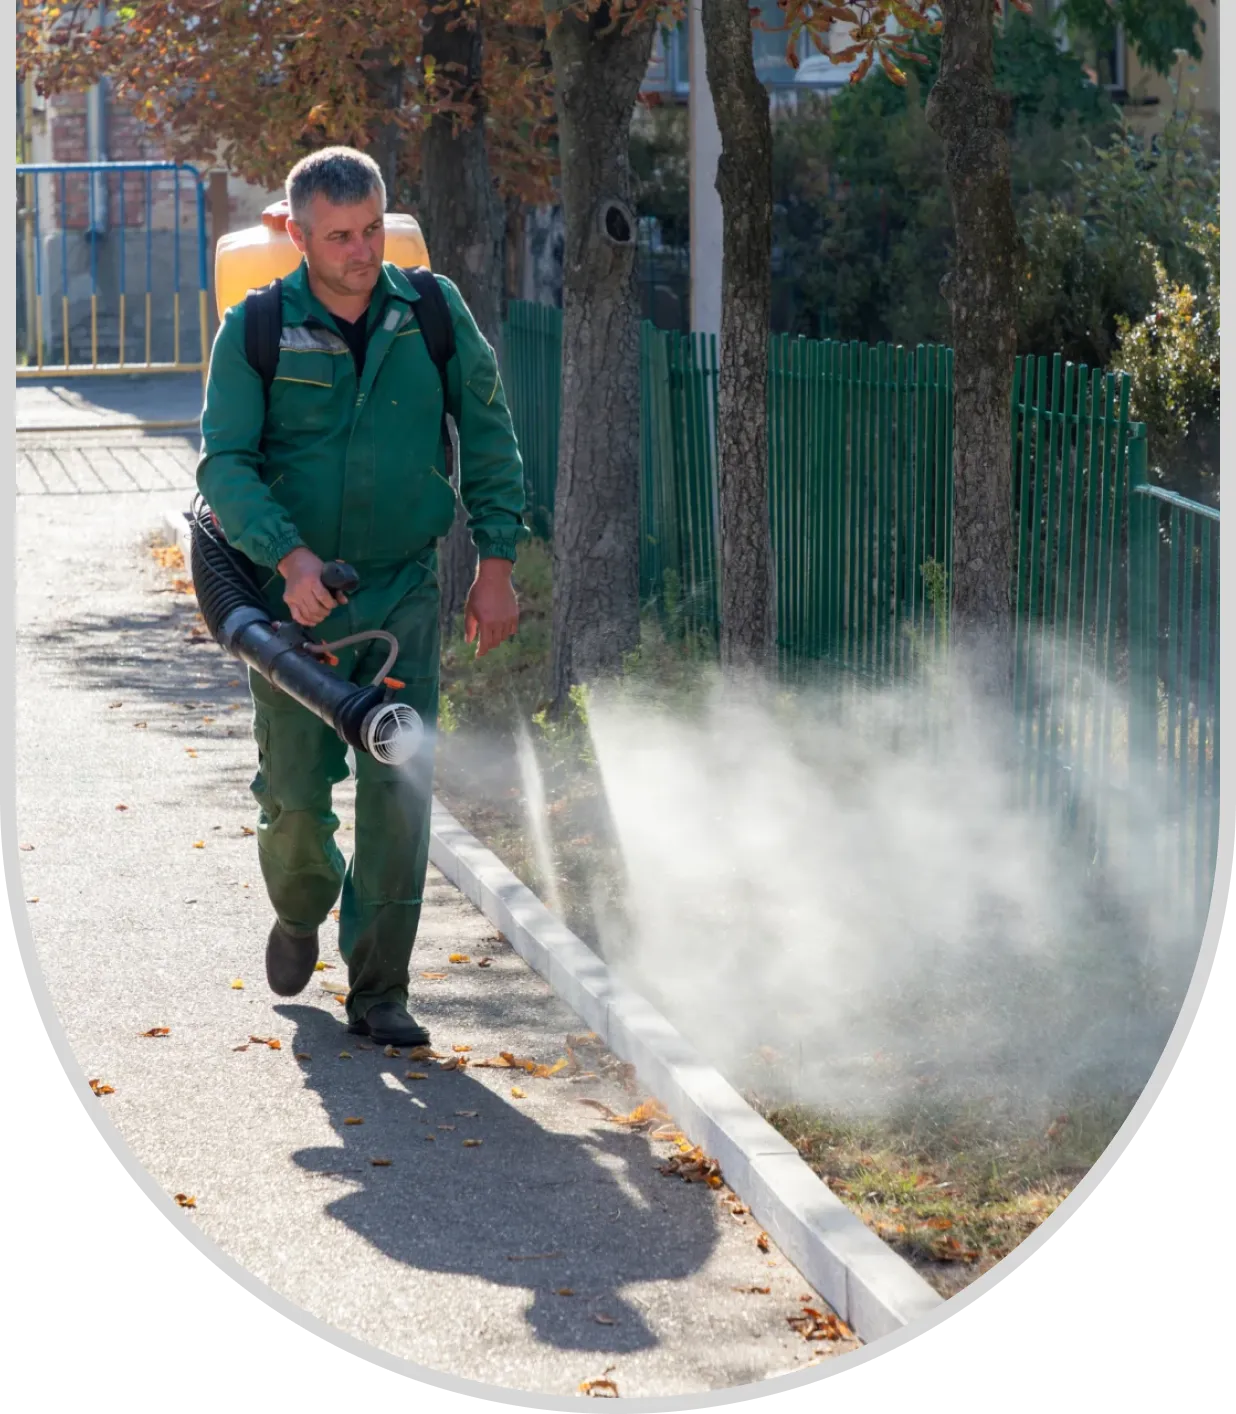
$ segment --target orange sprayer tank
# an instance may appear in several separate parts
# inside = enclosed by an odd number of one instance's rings
[[[278,201],[264,211],[261,225],[222,235],[217,244],[215,260],[215,291],[219,317],[245,297],[249,290],[259,288],[276,278],[288,277],[300,265],[301,257],[286,230],[288,209],[286,201]],[[403,268],[430,264],[426,245],[417,221],[409,215],[388,212],[385,217],[385,259]]]

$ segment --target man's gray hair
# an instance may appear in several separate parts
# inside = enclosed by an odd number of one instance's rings
[[[289,172],[285,185],[290,214],[302,227],[306,227],[309,208],[314,197],[320,195],[333,205],[346,206],[357,204],[369,198],[375,190],[380,193],[384,211],[386,203],[386,191],[380,168],[374,160],[361,152],[347,147],[337,146],[319,150],[300,160]]]

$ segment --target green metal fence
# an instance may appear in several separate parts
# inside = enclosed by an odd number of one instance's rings
[[[1016,534],[1014,699],[1024,759],[1025,802],[1062,811],[1079,846],[1094,852],[1136,848],[1178,910],[1204,911],[1211,894],[1218,830],[1218,512],[1145,484],[1145,429],[1129,420],[1129,378],[1067,364],[1059,357],[1016,360],[1010,415],[1013,513]],[[951,349],[811,341],[780,335],[769,341],[769,503],[781,665],[794,676],[831,664],[878,682],[905,678],[944,629],[951,567],[953,359]],[[718,600],[718,521],[714,456],[718,365],[715,338],[661,331],[645,323],[641,337],[641,589],[646,599],[669,608],[689,629],[716,634]],[[530,315],[512,305],[511,399],[525,452],[533,505],[553,506],[558,401],[547,390],[561,368],[558,311]],[[543,367],[521,370],[519,360],[536,357]]]
[[[562,328],[562,311],[554,306],[512,300],[503,332],[503,379],[524,464],[529,523],[535,534],[548,538],[552,531],[560,416]]]

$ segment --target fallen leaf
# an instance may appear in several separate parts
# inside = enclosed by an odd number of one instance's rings
[[[134,729],[146,729],[148,724],[144,721],[134,723]]]
[[[240,687],[240,680],[230,680],[227,685],[230,687]]]
[[[232,1047],[233,1052],[243,1052],[249,1050],[249,1042]]]
[[[170,546],[154,546],[151,550],[152,556],[163,569],[184,569],[184,559],[183,552],[179,545]]]
[[[803,1305],[801,1315],[787,1318],[787,1323],[808,1341],[849,1339],[852,1335],[851,1329],[832,1312],[824,1313],[811,1305]]]
[[[194,841],[192,848],[200,850],[205,848],[204,841]]]
[[[143,1037],[149,1038],[160,1037],[167,1037],[170,1033],[170,1028],[164,1027],[156,1027],[139,1034]]]
[[[24,843],[20,845],[20,849],[25,852],[32,852],[35,848],[34,844]]]
[[[933,1218],[926,1221],[925,1226],[931,1229],[942,1230],[950,1229],[953,1225],[952,1221],[946,1218]]]
[[[442,1131],[453,1132],[458,1127],[452,1123],[440,1123],[436,1127]]]
[[[453,953],[449,956],[448,961],[453,964],[465,964],[471,961],[470,955],[459,953]]]
[[[771,1248],[770,1240],[766,1232],[761,1232],[756,1239],[756,1244],[759,1250],[765,1253],[769,1252]]]
[[[452,1047],[453,1052],[461,1054],[471,1052],[473,1048],[471,1044],[463,1043],[455,1044]]]
[[[417,1081],[427,1079],[428,1075],[424,1072],[410,1071],[405,1073],[405,1079]]]
[[[344,1124],[350,1126],[355,1126],[363,1124],[364,1120],[360,1117],[351,1116],[349,1117],[345,1117]]]
[[[770,1294],[771,1290],[770,1286],[736,1286],[732,1289],[743,1294]]]
[[[175,1201],[181,1208],[196,1208],[196,1201],[195,1197],[183,1193],[179,1193],[173,1196]]]
[[[407,1058],[413,1061],[439,1060],[444,1058],[429,1046],[423,1045],[415,1047],[408,1051]]]
[[[353,1058],[350,1052],[344,1051],[339,1053],[339,1059],[345,1059],[350,1060]]]
[[[371,1158],[370,1160],[371,1166],[380,1167],[392,1166],[392,1160],[385,1158]]]
[[[250,837],[254,835],[256,831],[252,828],[247,826],[241,826],[241,832],[242,836]]]
[[[236,978],[231,983],[231,988],[237,990],[242,990],[244,986],[242,979]]]
[[[193,748],[185,748],[186,754],[193,758],[197,758],[198,754],[197,750]]]
[[[125,804],[117,804],[114,809],[118,812],[124,812],[128,811],[129,807]]]
[[[468,1138],[463,1141],[463,1147],[478,1147],[483,1144],[483,1140],[476,1138]]]
[[[346,995],[336,994],[334,997],[335,1002],[340,1005],[346,1005]]]
[[[436,1142],[436,1135],[429,1134],[422,1137],[428,1142]]]
[[[31,896],[26,899],[27,904],[37,904],[40,900],[40,896]]]
[[[276,1038],[264,1038],[259,1036],[251,1035],[249,1039],[251,1043],[255,1044],[264,1045],[273,1050],[281,1050],[281,1041]]]
[[[484,957],[479,960],[477,964],[478,968],[489,968],[492,964],[492,958],[488,957]]]
[[[307,1061],[312,1059],[311,1053],[299,1052],[294,1054],[294,1058],[298,1060]]]
[[[473,1118],[479,1117],[479,1111],[475,1110],[459,1110],[454,1112],[456,1117]]]
[[[616,1319],[607,1314],[599,1312],[593,1312],[593,1318],[596,1323],[608,1326],[616,1325]]]
[[[616,1368],[612,1365],[607,1368],[602,1376],[594,1379],[582,1381],[578,1388],[581,1393],[591,1396],[596,1397],[599,1391],[607,1392],[606,1397],[619,1397],[618,1387],[612,1380],[606,1377]]]
[[[556,1294],[563,1296],[574,1296],[575,1292],[572,1288],[566,1287],[563,1287],[556,1289]]]
[[[333,970],[333,965],[319,959],[314,966],[314,970],[317,971]]]
[[[419,973],[423,980],[434,981],[445,980],[448,974],[441,972],[426,972]]]
[[[113,710],[121,707],[124,705],[123,701],[108,703],[108,709]]]
[[[98,1096],[115,1093],[114,1088],[110,1085],[102,1083],[100,1079],[90,1079],[88,1083],[94,1094]]]
[[[684,1138],[680,1130],[671,1124],[661,1126],[649,1134],[650,1139],[658,1141],[665,1141],[678,1142]]]
[[[203,717],[201,722],[205,725],[213,724],[214,718],[210,717]]]
[[[512,1096],[517,1099],[522,1099],[526,1098],[526,1092],[517,1086],[512,1086],[510,1092]]]
[[[330,915],[335,921],[339,921],[340,915],[340,909],[332,909]]]

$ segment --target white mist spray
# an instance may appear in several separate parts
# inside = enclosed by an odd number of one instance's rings
[[[769,702],[718,689],[690,721],[613,694],[593,696],[589,723],[627,878],[628,924],[620,961],[696,1042],[741,1083],[745,1058],[764,1045],[792,1059],[798,1098],[853,1110],[887,1110],[911,1100],[925,1077],[961,1101],[1001,1096],[1021,1109],[1047,1107],[1079,1085],[1136,1089],[1152,1067],[1174,1015],[1172,1003],[1198,944],[1164,934],[1150,957],[1127,921],[1146,906],[1132,877],[1097,901],[1094,876],[1052,819],[1016,808],[1012,769],[1001,753],[1009,731],[981,720],[954,683],[921,688]]]
[[[530,735],[525,724],[521,721],[517,730],[516,751],[522,786],[526,823],[532,843],[537,872],[541,880],[543,901],[553,914],[560,919],[564,916],[561,896],[558,884],[556,862],[548,825],[547,803],[543,779]]]

